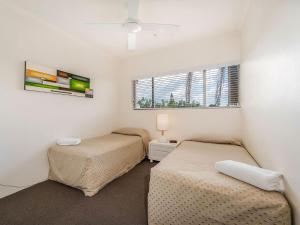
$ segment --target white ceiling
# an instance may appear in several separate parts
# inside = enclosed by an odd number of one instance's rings
[[[249,0],[140,0],[139,18],[141,22],[156,23],[176,24],[180,25],[179,32],[173,33],[163,33],[155,36],[153,33],[145,32],[138,33],[137,40],[137,49],[135,53],[145,52],[152,49],[159,48],[186,42],[210,35],[239,30],[245,16]],[[118,31],[97,29],[97,26],[92,26],[83,24],[89,22],[124,22],[127,18],[127,0],[25,0],[7,0],[7,2],[25,10],[30,13],[67,32],[82,39],[104,47],[121,56],[126,56],[133,53],[127,51],[127,34]]]

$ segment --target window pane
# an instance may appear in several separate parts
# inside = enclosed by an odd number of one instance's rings
[[[228,106],[228,71],[227,67],[221,67],[221,68],[206,70],[206,106],[209,107],[217,107]]]
[[[157,108],[168,107],[172,108],[173,107],[183,107],[185,106],[186,98],[185,94],[186,90],[187,74],[183,73],[182,74],[165,76],[161,77],[155,77],[154,80],[154,97],[155,107]]]
[[[204,106],[204,95],[203,90],[204,92],[203,84],[204,86],[203,77],[203,72],[193,72],[192,75],[191,92],[191,107],[197,107]]]
[[[135,83],[135,98],[134,100],[135,108],[151,108],[152,106],[152,78],[147,78],[149,79],[143,79],[134,81]]]
[[[228,66],[228,73],[229,99],[229,106],[238,106],[239,102],[239,65]]]
[[[220,105],[218,106],[224,107],[228,106],[229,101],[228,96],[228,71],[227,67],[224,67],[224,76],[221,88],[222,88],[221,92]]]

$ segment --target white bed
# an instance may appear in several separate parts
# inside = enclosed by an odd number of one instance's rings
[[[146,154],[149,137],[148,133],[145,130],[129,128],[116,131],[111,134],[84,140],[79,145],[73,146],[61,146],[55,145],[50,148],[48,152],[49,166],[50,166],[49,175],[49,179],[77,188],[83,191],[86,196],[92,196],[94,195],[109,182],[127,172],[137,164],[143,160]]]
[[[178,148],[171,153],[156,166],[151,171],[150,184],[148,198],[148,225],[180,225],[184,224],[223,225],[276,225],[291,225],[291,214],[289,204],[283,195],[278,192],[271,192],[265,191],[230,177],[217,172],[214,167],[215,161],[228,160],[234,160],[246,163],[252,165],[257,165],[255,161],[243,147],[235,145],[206,143],[191,141],[184,141]]]

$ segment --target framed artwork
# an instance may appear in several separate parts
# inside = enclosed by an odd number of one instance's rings
[[[93,98],[93,89],[91,89],[90,78],[82,76],[77,75],[63,71],[49,68],[42,66],[36,65],[25,61],[25,73],[24,90],[43,92],[76,96],[82,97]]]

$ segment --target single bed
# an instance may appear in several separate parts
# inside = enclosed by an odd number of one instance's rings
[[[149,136],[147,131],[142,129],[124,128],[107,135],[84,140],[79,145],[73,146],[64,146],[54,145],[48,150],[49,170],[49,179],[77,188],[83,191],[86,196],[93,196],[102,188],[111,181],[127,172],[144,159],[147,152],[147,148],[149,140]]]
[[[193,141],[184,141],[178,148],[171,153],[156,166],[151,171],[150,184],[148,198],[148,225],[179,225],[183,224],[228,225],[276,225],[291,225],[291,214],[289,205],[285,198],[281,193],[264,191],[248,184],[217,172],[214,167],[214,163],[218,161],[231,159],[253,165],[257,165],[255,161],[243,147],[235,145],[225,144],[206,143]]]

